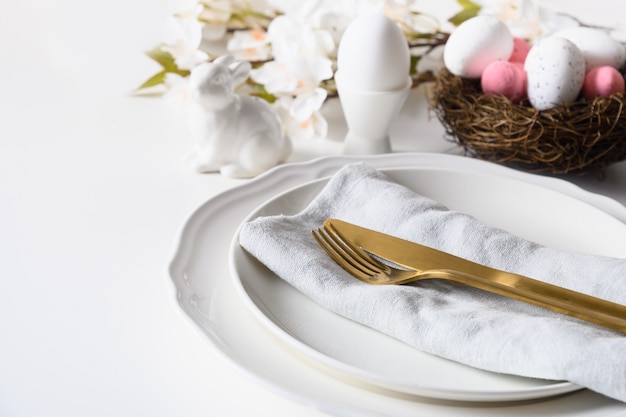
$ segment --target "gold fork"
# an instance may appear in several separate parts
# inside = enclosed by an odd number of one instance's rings
[[[313,235],[322,248],[343,268],[357,278],[369,284],[381,285],[404,284],[420,280],[438,278],[457,282],[494,293],[523,301],[561,313],[575,317],[626,333],[626,306],[614,303],[523,276],[499,270],[475,263],[441,251],[334,219],[329,219],[324,222],[323,227],[312,231]],[[396,268],[379,261],[374,256],[407,269]]]

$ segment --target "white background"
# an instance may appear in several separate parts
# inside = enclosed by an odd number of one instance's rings
[[[0,5],[0,416],[306,416],[320,413],[282,398],[236,372],[210,349],[206,340],[189,325],[178,308],[166,272],[180,228],[194,209],[216,193],[245,182],[189,172],[181,161],[192,145],[182,116],[155,97],[135,97],[131,91],[159,69],[142,53],[156,45],[164,21],[173,11],[172,1],[156,0],[121,1],[38,0],[26,2],[4,0]],[[427,118],[426,104],[420,94],[413,94],[396,130],[412,132],[395,143],[398,151],[447,151],[452,146],[442,139],[440,125]],[[626,167],[620,163],[610,170],[607,181],[581,180],[587,187],[600,191],[623,190],[626,183]],[[298,145],[293,161],[336,152],[341,148],[336,140]],[[619,0],[586,3],[577,11],[605,10],[605,21],[623,19],[626,6]],[[336,103],[327,109],[335,138],[341,137],[341,116]],[[614,197],[626,204],[626,195],[617,193]]]

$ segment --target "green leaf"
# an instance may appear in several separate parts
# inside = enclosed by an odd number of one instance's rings
[[[265,89],[264,85],[256,83],[249,79],[248,79],[246,83],[254,89],[248,94],[250,95],[264,100],[271,104],[277,100],[277,97],[270,93]]]
[[[167,74],[167,71],[163,70],[156,74],[151,77],[147,80],[139,87],[138,86],[138,90],[144,89],[156,86],[164,83],[166,74]]]
[[[145,81],[138,89],[139,90],[156,86],[165,83],[165,78],[167,73],[174,73],[184,77],[190,74],[190,71],[185,69],[180,69],[176,64],[174,57],[169,53],[163,50],[159,47],[158,47],[146,52],[147,56],[159,64],[162,68],[162,70]]]
[[[146,55],[155,61],[164,68],[165,72],[176,72],[181,71],[176,64],[173,56],[169,53],[163,50],[159,47],[158,47],[145,53]]]
[[[417,73],[417,65],[422,57],[420,56],[413,56],[413,54],[410,58],[410,75],[413,75]]]
[[[457,2],[462,8],[462,10],[447,20],[456,26],[458,26],[465,21],[476,16],[482,7],[470,0],[457,0]]]
[[[269,93],[264,89],[260,90],[251,92],[250,95],[253,96],[257,97],[266,101],[271,104],[272,103],[274,103],[277,99],[277,97]]]

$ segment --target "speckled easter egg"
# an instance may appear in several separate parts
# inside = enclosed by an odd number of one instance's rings
[[[449,71],[455,75],[467,78],[479,78],[486,67],[492,62],[498,60],[508,60],[513,50],[513,37],[507,26],[497,18],[493,16],[481,15],[465,21],[452,32],[446,44],[443,56],[444,64]]]
[[[510,99],[513,103],[517,103],[526,97],[526,92],[527,88],[526,81],[526,75],[522,64],[517,62],[503,61],[494,61],[484,69],[481,79],[481,86],[484,93],[488,95],[501,95]]]
[[[514,37],[514,44],[513,51],[510,57],[509,56],[509,61],[513,62],[524,63],[529,52],[531,48],[531,44],[524,39],[518,37]]]
[[[582,89],[583,95],[587,100],[591,100],[597,97],[608,97],[615,93],[623,93],[625,89],[625,81],[623,76],[616,68],[609,66],[601,66],[590,71],[586,74]]]
[[[588,27],[573,27],[558,31],[552,36],[558,36],[569,40],[581,51],[585,59],[587,72],[599,66],[611,66],[618,69],[622,67],[626,61],[626,51],[623,45],[613,38],[606,32],[602,30]]]
[[[543,39],[533,46],[529,52],[524,65],[527,76],[527,91],[529,100],[534,107],[540,110],[550,109],[562,103],[569,103],[575,101],[580,94],[585,75],[585,60],[579,49],[571,42],[563,37],[551,37]]]

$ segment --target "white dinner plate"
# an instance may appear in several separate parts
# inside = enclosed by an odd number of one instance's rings
[[[228,245],[241,222],[260,205],[279,193],[334,173],[346,163],[362,160],[376,168],[395,167],[448,168],[458,172],[479,173],[506,178],[518,178],[584,201],[625,221],[626,209],[614,200],[587,192],[565,181],[524,173],[474,159],[448,155],[419,153],[382,155],[367,157],[330,157],[303,163],[280,166],[241,186],[217,195],[198,208],[187,221],[181,233],[169,271],[170,278],[175,287],[177,300],[184,313],[209,341],[212,349],[235,368],[262,385],[290,399],[337,416],[412,416],[416,415],[443,416],[499,416],[505,412],[510,415],[599,416],[626,410],[623,404],[585,390],[565,396],[520,403],[478,403],[466,408],[462,403],[433,400],[363,384],[350,383],[319,370],[319,361],[303,354],[284,338],[259,325],[258,316],[252,315],[236,291],[228,269]]]
[[[576,385],[568,382],[540,380],[486,372],[424,353],[384,334],[328,311],[278,277],[239,246],[236,234],[231,249],[231,270],[235,285],[251,310],[259,320],[286,343],[340,376],[399,392],[442,399],[470,401],[511,401],[545,397],[579,389]],[[589,204],[544,187],[513,179],[479,173],[470,173],[447,168],[421,167],[381,170],[397,182],[452,209],[471,214],[483,222],[545,245],[561,249],[626,258],[626,225]],[[328,180],[319,180],[293,188],[263,204],[248,217],[247,222],[259,216],[299,213],[321,190]]]

